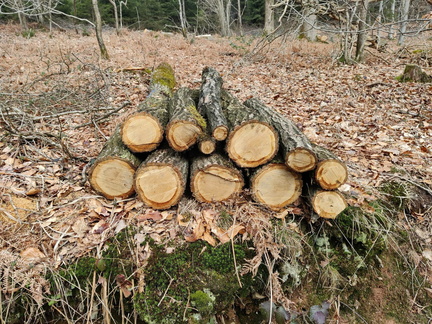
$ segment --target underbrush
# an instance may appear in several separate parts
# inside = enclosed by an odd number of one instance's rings
[[[334,221],[310,219],[289,214],[284,218],[272,217],[280,215],[250,205],[236,211],[223,210],[219,217],[226,226],[235,219],[245,224],[247,235],[230,242],[213,247],[202,241],[187,243],[177,239],[157,243],[147,236],[143,236],[139,227],[126,227],[99,247],[71,263],[54,270],[47,266],[44,279],[49,283],[49,289],[41,292],[42,298],[37,302],[29,292],[25,282],[10,282],[13,293],[2,294],[1,311],[3,323],[29,323],[56,322],[59,317],[68,322],[97,322],[102,320],[120,323],[245,323],[267,322],[272,318],[275,323],[318,323],[344,321],[352,323],[372,323],[390,321],[397,323],[425,323],[432,315],[432,311],[427,292],[427,281],[424,276],[425,264],[421,257],[415,233],[406,228],[406,219],[399,218],[402,212],[408,217],[410,202],[409,186],[401,182],[391,181],[381,186],[382,198],[365,203],[362,207],[350,206]]]

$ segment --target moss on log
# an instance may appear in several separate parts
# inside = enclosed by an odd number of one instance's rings
[[[276,128],[279,134],[282,152],[286,163],[288,167],[297,172],[304,172],[312,170],[316,167],[317,159],[312,146],[309,140],[292,121],[287,118],[275,110],[268,107],[257,99],[253,98],[246,101],[244,104],[248,107],[259,112],[269,119],[271,124]]]
[[[191,190],[194,196],[198,201],[205,202],[216,202],[227,200],[242,189],[244,181],[240,171],[236,169],[229,159],[222,155],[216,153],[209,156],[200,156],[193,159],[191,166]]]
[[[89,182],[93,189],[107,198],[110,199],[118,198],[123,199],[129,197],[134,193],[133,180],[135,171],[141,162],[141,159],[128,150],[122,141],[120,133],[120,127],[117,127],[116,129],[104,146],[89,172]]]
[[[167,209],[177,204],[181,198],[184,192],[187,180],[189,164],[187,160],[178,153],[170,149],[160,149],[151,153],[145,161],[140,166],[135,173],[134,186],[139,197],[147,206],[157,209]]]
[[[274,157],[278,150],[279,138],[277,132],[266,117],[256,110],[248,107],[240,103],[240,101],[227,91],[222,91],[222,99],[224,112],[229,122],[230,130],[226,146],[226,150],[230,158],[240,167],[251,168],[257,167],[268,162]]]
[[[407,64],[402,75],[398,77],[398,80],[402,82],[411,82],[428,83],[432,82],[432,76],[429,75],[424,72],[418,65],[412,64]]]
[[[163,139],[164,129],[169,119],[168,103],[176,83],[173,69],[168,63],[162,63],[152,73],[150,85],[150,92],[146,99],[138,106],[138,112],[128,117],[123,124],[121,132],[123,141],[128,148],[134,152],[148,152],[156,149]]]

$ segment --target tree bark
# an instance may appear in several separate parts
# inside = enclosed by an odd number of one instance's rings
[[[198,149],[204,154],[208,155],[213,153],[216,149],[216,141],[213,137],[208,134],[204,132],[198,139]]]
[[[274,6],[274,0],[265,0],[265,15],[264,19],[265,19],[264,29],[264,33],[268,35],[269,34],[273,32],[275,27],[275,22],[273,6]]]
[[[347,181],[348,173],[346,165],[331,152],[324,147],[313,144],[313,148],[316,155],[319,161],[315,170],[314,171],[314,178],[316,182],[322,189],[329,190],[334,190],[338,188]]]
[[[297,200],[301,194],[302,190],[302,177],[297,173],[292,171],[281,161],[273,161],[254,171],[251,177],[250,182],[252,197],[256,202],[267,206],[272,209],[277,210],[287,206]]]
[[[173,96],[170,106],[171,117],[166,129],[166,138],[171,148],[179,152],[184,151],[194,145],[207,126],[205,119],[201,116],[197,110],[195,102],[191,96],[190,90],[187,88],[179,88]]]
[[[399,78],[401,82],[413,82],[428,83],[432,82],[432,76],[429,75],[423,71],[422,70],[418,65],[412,64],[407,64],[402,75]]]
[[[243,178],[240,171],[236,169],[229,159],[219,154],[213,154],[209,156],[201,156],[193,159],[191,167],[191,191],[196,199],[201,202],[218,202],[226,200],[230,198],[241,190],[244,184]]]
[[[337,191],[327,191],[318,189],[314,187],[310,188],[307,194],[307,198],[310,204],[317,215],[323,218],[331,219],[335,219],[348,206],[345,198]]]
[[[363,61],[363,57],[364,49],[367,38],[367,24],[369,0],[361,0],[360,3],[359,20],[358,27],[358,31],[356,47],[356,60],[357,62],[361,62]]]
[[[118,198],[123,199],[129,197],[134,193],[133,180],[135,171],[141,162],[140,158],[131,153],[123,143],[120,134],[120,129],[118,126],[115,131],[104,146],[89,172],[89,182],[93,189],[107,198],[110,199]]]
[[[122,125],[122,140],[129,149],[134,152],[148,152],[157,148],[163,139],[164,130],[169,120],[169,112],[168,110],[169,98],[172,97],[173,89],[176,83],[173,69],[168,63],[162,63],[156,68],[151,77],[150,88],[150,92],[146,99],[139,105],[138,112],[128,117]]]
[[[316,167],[317,159],[312,146],[308,139],[293,122],[276,111],[266,106],[257,99],[252,98],[246,101],[245,105],[255,111],[259,112],[269,120],[271,125],[276,128],[279,134],[282,154],[286,164],[289,168],[296,172],[304,172],[312,170]]]
[[[228,123],[222,109],[221,100],[222,79],[217,71],[212,68],[206,67],[202,73],[202,83],[200,91],[200,95],[198,105],[198,110],[200,114],[206,117],[210,134],[218,141],[225,140],[228,135]]]
[[[96,36],[98,43],[102,59],[109,59],[109,55],[104,43],[102,33],[102,22],[100,13],[98,5],[98,0],[92,0],[92,2],[95,18],[95,26]]]
[[[257,167],[266,163],[274,157],[278,150],[279,137],[273,126],[265,116],[260,111],[241,104],[238,99],[226,91],[222,91],[222,97],[224,112],[229,122],[230,130],[226,146],[226,150],[229,156],[238,166],[249,168]]]
[[[302,12],[303,18],[302,16],[303,21],[300,30],[300,38],[305,38],[310,41],[316,41],[316,32],[315,25],[317,21],[317,10],[318,4],[316,0],[303,0],[302,3],[303,8]]]
[[[405,34],[408,22],[407,21],[409,17],[410,0],[403,0],[401,3],[401,23],[399,35],[398,40],[398,44],[399,46],[403,45],[405,37]]]
[[[167,209],[177,204],[181,198],[184,192],[187,180],[189,164],[187,160],[179,154],[171,149],[161,149],[153,152],[148,157],[140,166],[136,172],[134,182],[136,191],[140,199],[148,206],[155,209]]]

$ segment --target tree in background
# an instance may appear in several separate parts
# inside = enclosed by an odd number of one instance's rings
[[[95,17],[95,27],[96,35],[101,54],[102,59],[109,59],[108,51],[107,50],[104,43],[102,35],[102,21],[100,13],[98,4],[98,0],[92,0],[93,10]]]

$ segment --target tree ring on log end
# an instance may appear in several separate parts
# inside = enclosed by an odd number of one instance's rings
[[[335,159],[329,159],[318,163],[317,167],[315,171],[315,178],[318,183],[323,189],[332,190],[337,189],[347,181],[348,173],[346,165]]]
[[[186,122],[184,121],[180,123],[175,123],[168,125],[166,132],[166,136],[169,144],[175,151],[181,152],[186,150],[196,143],[198,137],[202,132],[201,128],[195,124],[191,122]]]
[[[317,159],[315,154],[311,151],[305,148],[298,148],[292,151],[291,151],[286,154],[286,165],[293,170],[300,173],[312,170],[316,167]]]
[[[225,126],[218,126],[218,127],[214,129],[213,133],[213,137],[218,141],[222,141],[226,139],[228,135],[228,128]]]
[[[178,203],[183,193],[184,189],[180,173],[170,165],[162,164],[157,165],[148,165],[139,169],[135,177],[135,183],[136,191],[141,199],[150,207],[158,209],[166,209]]]
[[[119,158],[108,158],[102,159],[95,164],[91,170],[89,178],[90,179],[90,183],[94,190],[100,193],[104,196],[109,199],[119,198],[123,199],[131,196],[134,192],[133,182],[135,170],[135,168],[128,162]]]
[[[335,191],[319,191],[312,197],[312,205],[316,213],[321,217],[331,219],[335,219],[347,206],[346,200],[339,192]]]
[[[124,122],[121,130],[123,143],[133,152],[137,153],[142,152],[148,152],[156,149],[163,138],[163,128],[155,118],[145,112],[141,112],[131,116]]]
[[[216,165],[212,166],[209,166],[204,169],[198,171],[192,178],[191,189],[196,199],[202,202],[217,202],[226,200],[242,189],[244,183],[241,174],[236,170],[224,167],[220,165]]]
[[[266,163],[272,159],[277,152],[278,146],[278,136],[272,127],[260,122],[252,121],[243,124],[231,132],[227,144],[227,151],[230,157],[238,166],[251,168],[259,166]]]
[[[273,163],[264,167],[257,172],[252,179],[252,194],[255,201],[264,204],[273,209],[280,209],[292,203],[298,199],[302,190],[302,181],[300,175],[291,171],[285,164]]]

